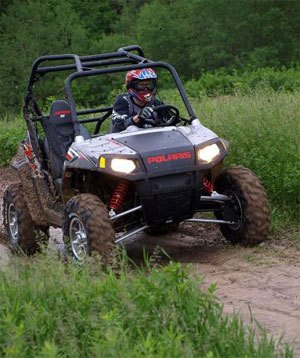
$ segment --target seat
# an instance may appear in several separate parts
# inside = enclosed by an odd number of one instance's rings
[[[54,182],[61,178],[63,173],[63,166],[66,154],[74,139],[75,133],[69,105],[65,100],[57,100],[52,103],[49,117],[44,117],[42,122],[45,133],[44,147],[46,156],[48,160],[49,169],[53,178]],[[86,129],[86,128],[80,125],[81,134],[85,139],[89,139],[90,135]]]

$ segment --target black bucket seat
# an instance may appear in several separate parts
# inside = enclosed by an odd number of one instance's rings
[[[44,148],[48,163],[49,168],[55,184],[59,184],[61,178],[63,173],[63,166],[66,154],[69,148],[73,142],[75,137],[74,128],[69,105],[65,100],[57,100],[52,103],[49,117],[43,117],[43,125],[45,132]],[[81,136],[82,135],[84,139],[89,139],[90,135],[86,129],[86,128],[80,125]]]

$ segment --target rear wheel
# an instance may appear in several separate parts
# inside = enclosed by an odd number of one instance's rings
[[[220,228],[225,238],[234,243],[242,243],[248,245],[253,245],[261,242],[267,239],[270,223],[270,216],[267,197],[265,190],[261,183],[254,173],[248,169],[240,166],[225,170],[216,178],[215,187],[217,192],[228,196],[232,199],[229,204],[224,205],[223,209],[215,214],[218,219],[228,220],[232,220],[236,223],[232,225],[226,224],[221,224]]]
[[[78,260],[83,260],[86,255],[91,255],[92,251],[96,251],[105,258],[110,252],[113,246],[113,242],[115,238],[115,233],[110,221],[106,207],[97,196],[90,194],[79,194],[68,201],[65,208],[64,237],[66,248],[73,257]]]
[[[31,217],[28,207],[24,198],[22,186],[21,184],[11,184],[6,190],[3,197],[3,210],[4,224],[9,245],[11,249],[14,253],[23,252],[29,255],[38,252],[40,249],[40,244],[45,243],[49,237],[49,227],[45,226],[39,226],[34,223]]]

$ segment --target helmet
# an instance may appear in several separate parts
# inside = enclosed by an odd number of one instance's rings
[[[155,95],[156,89],[156,84],[157,76],[154,70],[150,68],[143,69],[139,69],[130,71],[126,74],[126,86],[129,92],[132,96],[140,101],[145,104],[153,100]]]

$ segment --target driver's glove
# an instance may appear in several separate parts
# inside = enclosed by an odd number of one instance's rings
[[[142,121],[142,127],[144,128],[148,128],[155,127],[156,125],[155,120],[151,118],[147,119]]]
[[[139,119],[140,117],[141,123],[143,123],[148,120],[153,118],[154,114],[153,116],[154,111],[152,107],[146,107],[148,106],[144,107],[138,115]]]

